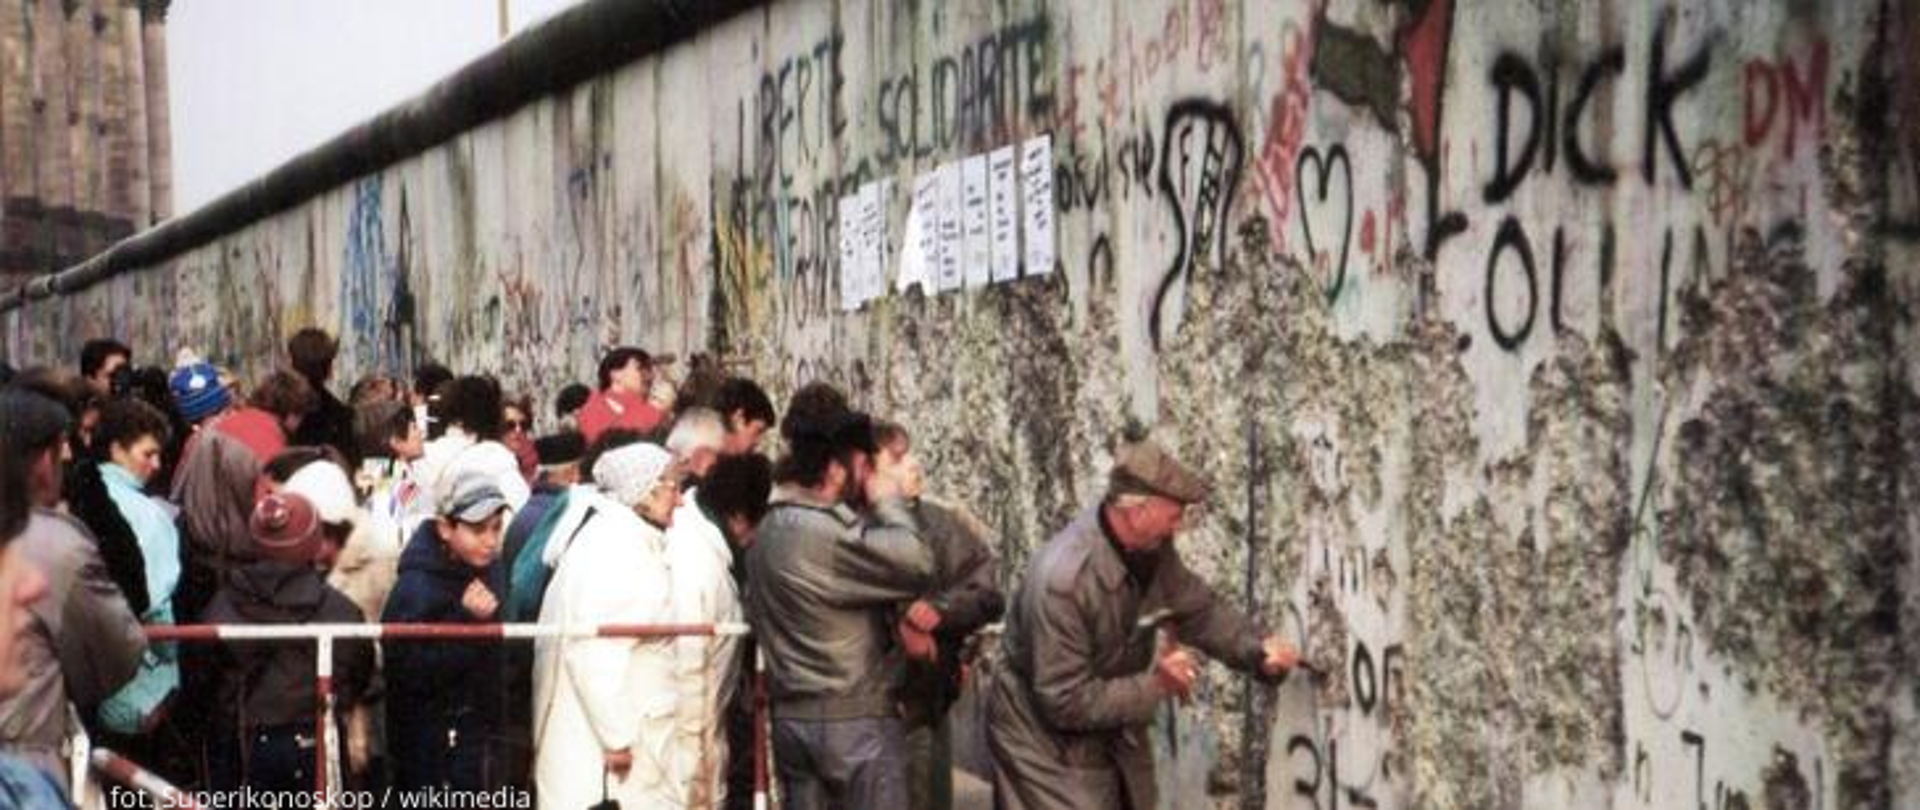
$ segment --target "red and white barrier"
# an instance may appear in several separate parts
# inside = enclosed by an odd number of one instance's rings
[[[150,771],[108,749],[95,747],[91,752],[90,761],[94,770],[120,784],[146,794],[152,800],[152,806],[190,810],[198,810],[199,805],[195,804],[189,795]]]
[[[198,625],[151,625],[144,627],[149,642],[169,641],[207,643],[309,641],[316,643],[316,687],[317,705],[316,790],[330,799],[340,791],[338,743],[334,733],[333,641],[337,639],[369,639],[387,641],[465,641],[478,643],[545,638],[674,638],[686,636],[744,636],[751,632],[745,623],[557,625],[492,623],[488,624],[364,623],[360,624]],[[756,652],[753,696],[755,713],[753,743],[756,810],[768,808],[768,704],[766,696],[764,658]],[[169,790],[174,788],[124,759],[119,760]]]

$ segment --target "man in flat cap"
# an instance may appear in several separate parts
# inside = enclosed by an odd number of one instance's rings
[[[1234,668],[1272,679],[1282,676],[1298,662],[1298,650],[1274,636],[1262,633],[1239,611],[1218,602],[1209,587],[1185,566],[1170,542],[1189,506],[1205,501],[1209,486],[1150,439],[1119,447],[1104,498],[1036,552],[1008,611],[1002,648],[1004,661],[988,696],[988,742],[996,763],[995,785],[999,807],[1015,810],[1042,808],[1154,808],[1157,800],[1147,729],[1165,698],[1186,698],[1199,676],[1199,663],[1181,644],[1188,644]],[[1178,643],[1160,643],[1155,630],[1167,628]]]

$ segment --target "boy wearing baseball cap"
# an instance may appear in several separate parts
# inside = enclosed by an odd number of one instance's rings
[[[497,743],[505,698],[497,676],[502,666],[500,646],[467,642],[413,642],[385,646],[386,673],[392,697],[386,702],[389,736],[396,767],[396,787],[407,790],[440,786],[459,791],[483,791],[523,781],[524,763],[515,768]],[[510,504],[489,475],[470,471],[448,480],[435,499],[437,513],[431,525],[431,541],[423,531],[402,553],[397,582],[382,616],[384,622],[468,624],[495,622],[500,600],[490,586]]]

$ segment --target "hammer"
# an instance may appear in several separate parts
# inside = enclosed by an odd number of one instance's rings
[[[1158,629],[1165,632],[1160,649],[1155,655],[1156,667],[1159,658],[1167,649],[1179,647],[1173,619],[1175,613],[1169,608],[1160,608],[1141,615],[1135,623],[1135,633],[1151,632]],[[1181,705],[1189,705],[1191,701],[1191,694],[1179,696]]]
[[[1174,613],[1170,608],[1160,608],[1140,616],[1135,625],[1135,632],[1140,633],[1158,629],[1166,631],[1167,646],[1178,645],[1173,621]],[[1306,671],[1317,678],[1326,674],[1308,658],[1305,650],[1301,649],[1298,661],[1294,668]]]

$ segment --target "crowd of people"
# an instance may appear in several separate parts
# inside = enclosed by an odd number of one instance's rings
[[[314,788],[319,704],[312,643],[149,643],[142,625],[360,624],[751,625],[751,634],[637,638],[546,635],[531,643],[407,640],[334,642],[332,687],[345,784],[369,789],[525,792],[543,808],[752,806],[750,665],[755,644],[766,660],[772,755],[785,807],[942,808],[952,805],[949,711],[970,673],[961,655],[977,632],[1006,616],[1001,667],[984,695],[997,798],[1004,807],[1153,807],[1148,722],[1166,699],[1186,697],[1201,672],[1188,644],[1235,667],[1277,679],[1297,663],[1297,651],[1222,603],[1182,563],[1169,541],[1208,486],[1149,439],[1120,445],[1101,501],[1035,553],[1011,600],[1003,596],[993,533],[960,501],[930,495],[907,428],[857,410],[840,391],[819,382],[798,389],[780,413],[761,386],[698,357],[678,380],[671,359],[620,346],[602,357],[593,385],[567,384],[549,398],[505,393],[494,378],[422,365],[409,380],[367,375],[334,396],[335,338],[315,328],[293,334],[277,371],[248,382],[185,352],[167,369],[133,366],[134,349],[109,339],[87,342],[77,367],[0,372],[0,801],[5,807],[67,806],[76,738],[114,749],[185,789],[300,793]]]

